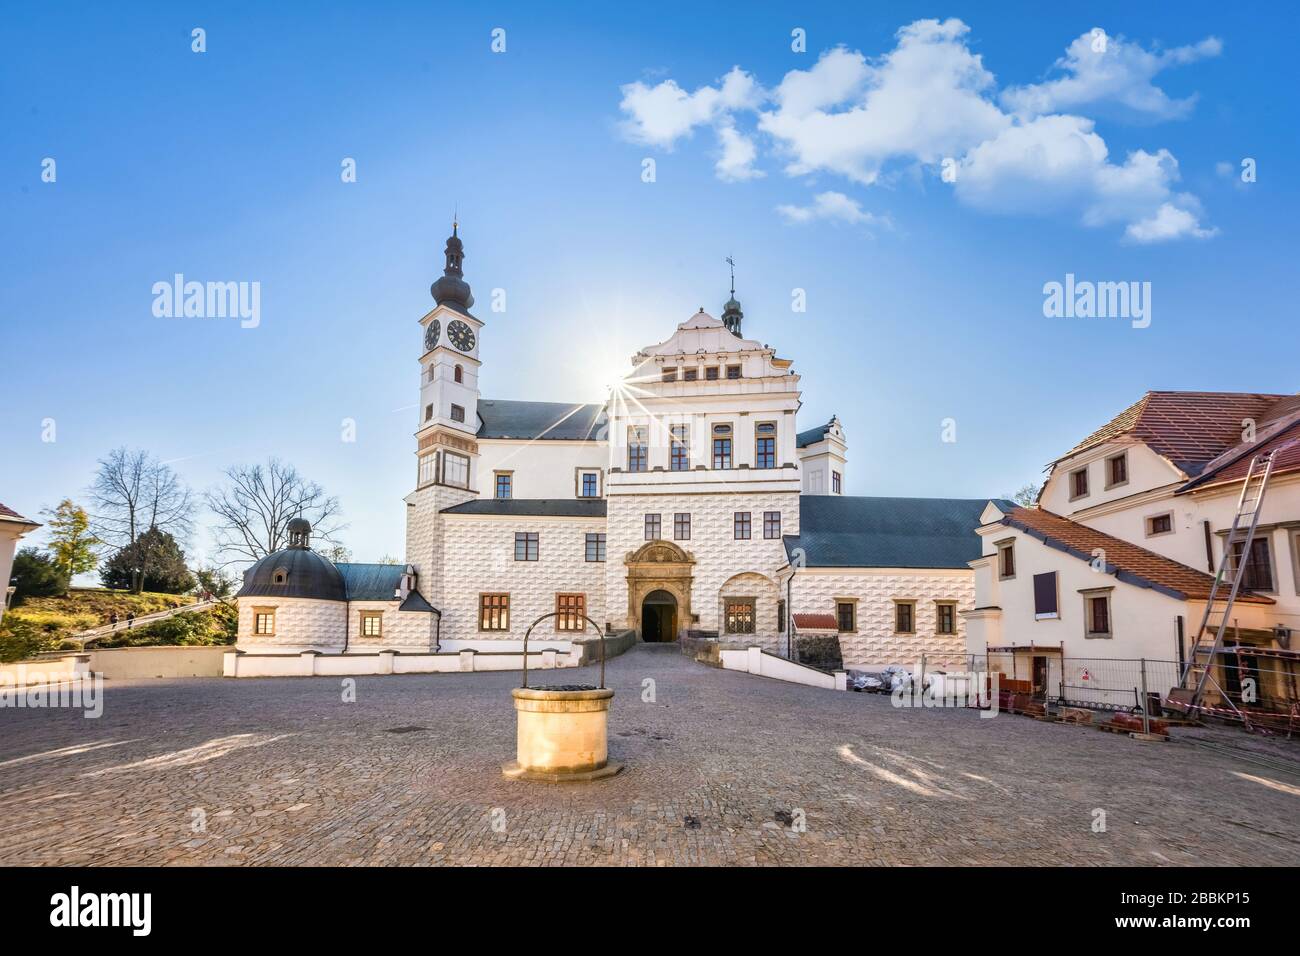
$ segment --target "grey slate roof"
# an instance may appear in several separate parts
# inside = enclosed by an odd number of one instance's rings
[[[795,562],[796,549],[802,549],[804,567],[962,568],[981,555],[981,542],[974,529],[980,524],[980,515],[990,499],[949,499],[805,495],[800,496],[800,534],[783,536],[788,558]]]
[[[820,441],[824,438],[830,427],[830,421],[820,426],[797,433],[796,440],[797,447],[802,448]]]
[[[324,557],[306,548],[286,548],[261,558],[244,572],[243,584],[236,597],[262,596],[343,601],[347,599],[345,583],[340,570]],[[275,572],[282,569],[287,573],[283,584],[274,583]]]
[[[407,597],[398,608],[399,611],[417,611],[437,613],[441,618],[441,612],[428,603],[428,601],[420,594],[418,590],[412,590]]]
[[[578,404],[501,400],[480,400],[478,404],[479,427],[477,438],[598,440],[605,437],[604,433],[607,422],[603,404]]]
[[[479,499],[442,509],[442,513],[451,514],[520,516],[546,516],[600,518],[606,517],[607,505],[605,499]]]
[[[340,563],[335,565],[343,577],[346,589],[347,599],[351,601],[392,601],[405,572],[405,564],[344,563]]]

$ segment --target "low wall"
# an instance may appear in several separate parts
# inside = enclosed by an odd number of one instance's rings
[[[847,674],[842,671],[828,673],[778,657],[757,647],[750,647],[746,649],[721,649],[719,654],[723,668],[824,689],[847,690]]]
[[[606,660],[610,660],[635,646],[638,641],[636,629],[630,629],[615,635],[606,635],[604,639]],[[601,658],[601,640],[597,638],[584,638],[574,641],[574,649],[579,655],[579,666],[595,665],[599,663]]]
[[[459,651],[427,654],[406,654],[387,650],[369,654],[322,654],[313,650],[295,654],[247,654],[226,649],[222,673],[227,677],[352,676],[399,674],[501,671],[523,671],[523,654],[517,651],[485,652],[468,649]],[[527,654],[529,671],[579,666],[579,651],[562,654],[552,648]]]
[[[28,682],[36,680],[43,671],[66,673],[75,670],[99,675],[108,680],[127,680],[157,678],[218,677],[222,675],[224,655],[232,649],[227,645],[203,646],[175,646],[167,645],[96,649],[90,649],[83,653],[64,655],[44,655],[36,660],[0,665],[0,680],[24,674]]]

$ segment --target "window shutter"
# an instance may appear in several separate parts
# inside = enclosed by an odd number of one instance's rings
[[[1036,618],[1060,616],[1057,599],[1057,572],[1048,572],[1033,575],[1033,580]]]

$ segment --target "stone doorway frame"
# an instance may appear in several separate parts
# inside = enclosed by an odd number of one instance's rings
[[[642,630],[642,607],[646,597],[655,590],[664,590],[673,596],[677,603],[677,633],[673,640],[679,639],[692,624],[691,597],[695,560],[693,555],[671,542],[663,540],[653,540],[626,556],[628,601],[628,622],[641,636]]]

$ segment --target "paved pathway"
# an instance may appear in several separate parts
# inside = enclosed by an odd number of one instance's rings
[[[157,864],[957,864],[1295,864],[1300,861],[1300,777],[1270,764],[1300,756],[1300,744],[1251,741],[1264,762],[1202,750],[1191,743],[1143,744],[1097,731],[1003,715],[989,721],[970,711],[895,710],[887,697],[816,690],[701,666],[666,648],[640,647],[610,662],[609,683],[617,692],[611,716],[611,752],[629,768],[612,780],[558,787],[503,779],[498,766],[513,756],[512,674],[416,675],[357,679],[357,702],[343,703],[340,678],[249,680],[195,679],[111,683],[99,720],[64,710],[0,709],[0,863]],[[654,702],[642,701],[644,680],[653,679]],[[1092,832],[1097,811],[1105,811],[1106,832]]]

